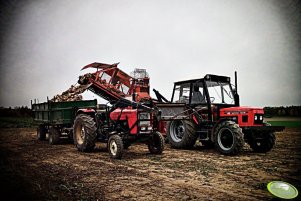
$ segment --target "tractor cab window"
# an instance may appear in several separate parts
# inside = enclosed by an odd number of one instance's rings
[[[190,87],[190,83],[184,83],[186,84],[177,85],[176,84],[173,98],[173,102],[180,103],[187,103],[187,104],[189,103]]]
[[[208,89],[209,94],[211,102],[211,103],[216,104],[234,104],[234,97],[229,83],[224,83],[216,81],[208,81],[206,82]]]
[[[203,83],[199,82],[197,82],[193,84],[192,91],[191,104],[205,104],[206,102],[206,97],[204,92]]]

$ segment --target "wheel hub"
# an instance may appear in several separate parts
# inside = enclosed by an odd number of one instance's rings
[[[83,144],[85,137],[85,131],[84,127],[80,125],[80,126],[77,127],[75,133],[76,131],[76,137],[77,143],[81,145],[82,144]]]
[[[170,125],[173,126],[173,129],[171,129],[171,139],[172,137],[173,141],[178,142],[180,142],[182,139],[185,133],[185,128],[182,122],[183,121],[178,121],[180,122],[175,122],[171,123],[175,125]]]
[[[234,138],[233,134],[231,130],[227,128],[224,128],[220,130],[218,134],[218,143],[219,145],[222,149],[227,151],[231,149],[234,143]]]
[[[115,141],[111,141],[110,146],[110,152],[113,153],[111,154],[115,156],[117,153],[117,145]]]

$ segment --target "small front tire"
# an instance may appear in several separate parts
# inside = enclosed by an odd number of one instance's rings
[[[162,153],[164,149],[164,139],[163,135],[159,132],[154,132],[156,133],[153,133],[148,144],[148,148],[151,154],[162,154]]]
[[[108,146],[108,150],[111,158],[114,159],[120,159],[122,158],[123,150],[123,143],[122,138],[118,135],[113,135],[109,137]]]

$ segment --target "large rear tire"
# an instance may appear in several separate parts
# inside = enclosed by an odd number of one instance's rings
[[[91,116],[85,114],[81,114],[76,117],[76,118],[74,122],[73,131],[73,135],[74,143],[78,150],[84,152],[88,152],[93,150],[95,146],[97,135],[96,129],[97,130],[96,124],[94,120]]]
[[[216,128],[214,132],[215,146],[217,150],[223,154],[228,155],[236,155],[240,153],[244,145],[244,140],[242,130],[239,126],[239,125],[232,121],[222,121]]]
[[[49,144],[52,145],[58,144],[60,140],[60,134],[59,129],[55,127],[51,127],[49,131]]]
[[[269,151],[274,147],[276,138],[274,132],[270,132],[266,134],[265,134],[263,139],[257,140],[252,140],[248,142],[248,143],[254,152],[261,153],[265,153]],[[264,126],[270,126],[272,125],[268,123],[264,123]]]
[[[164,149],[164,138],[160,132],[157,132],[153,133],[148,144],[148,148],[151,154],[162,154],[162,153]]]
[[[39,126],[37,129],[37,136],[38,140],[42,141],[46,140],[46,136],[47,130],[45,127],[46,126],[40,125]]]
[[[118,135],[113,135],[109,137],[108,146],[108,150],[111,158],[116,159],[121,159],[123,152],[123,143],[122,138]]]
[[[173,120],[167,124],[167,134],[168,140],[172,148],[179,148],[177,149],[184,148],[192,148],[197,140],[198,136],[196,132],[196,127],[194,122],[186,120]]]

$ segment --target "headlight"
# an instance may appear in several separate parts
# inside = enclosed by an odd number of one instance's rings
[[[142,126],[146,127],[150,126],[150,113],[141,113],[139,114],[140,126]]]
[[[257,120],[257,116],[255,116],[254,118],[255,122]]]

